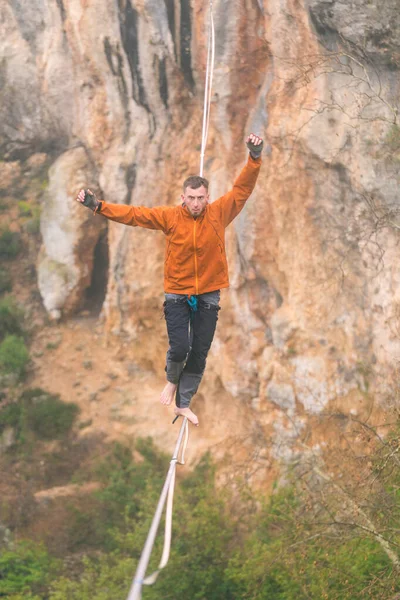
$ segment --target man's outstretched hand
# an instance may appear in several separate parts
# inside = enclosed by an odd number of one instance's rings
[[[83,188],[78,194],[76,201],[79,202],[93,211],[95,211],[98,206],[99,202],[96,197],[94,193],[89,189],[85,190]]]
[[[262,152],[263,146],[263,142],[262,138],[254,134],[250,134],[246,140],[246,144],[252,157],[252,158],[256,159],[260,157]]]

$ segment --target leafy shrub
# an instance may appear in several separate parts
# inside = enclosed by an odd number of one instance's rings
[[[80,581],[70,580],[63,576],[52,585],[51,592],[48,600],[119,600],[127,597],[131,581],[136,565],[132,558],[122,557],[118,555],[100,555],[96,561],[86,559],[84,562],[85,568],[84,575]]]
[[[24,341],[22,338],[15,335],[7,335],[1,343],[0,346],[0,372],[17,375],[20,378],[24,377],[26,366],[29,360],[29,353]]]
[[[7,596],[7,600],[43,600],[43,596],[41,597],[40,597],[36,595],[32,595],[29,593],[24,592],[23,594],[15,594],[9,595]]]
[[[19,215],[23,217],[26,217],[31,216],[32,212],[32,208],[30,204],[28,202],[24,201],[19,201],[18,203]]]
[[[21,218],[23,229],[25,232],[31,235],[36,235],[40,232],[40,228],[41,206],[36,204],[31,204],[24,201],[18,202],[20,216]]]
[[[7,596],[7,600],[43,600],[43,596],[41,597],[40,597],[36,595],[32,595],[29,593],[24,592],[23,594],[15,594],[9,595]]]
[[[132,456],[132,449],[119,443],[114,443],[105,456],[91,463],[89,473],[84,468],[74,475],[74,483],[95,479],[102,487],[75,506],[69,505],[68,538],[68,547],[71,552],[89,549],[112,551],[119,547],[113,532],[123,530],[144,511],[147,515],[146,507],[156,505],[157,497],[161,490],[168,467],[168,457],[157,450],[150,438],[137,444],[136,451],[140,447],[147,455],[136,461]]]
[[[47,440],[59,439],[67,434],[70,430],[79,411],[79,407],[73,403],[66,403],[61,400],[58,395],[53,395],[46,392],[39,388],[35,388],[26,391],[22,394],[20,400],[23,404],[24,416],[24,424],[25,428],[33,433],[38,439]]]
[[[20,237],[19,233],[10,231],[9,229],[4,229],[0,233],[0,257],[8,259],[14,258],[19,253],[21,245]]]
[[[22,335],[23,331],[22,326],[23,312],[19,306],[17,305],[12,297],[7,297],[0,300],[0,340],[4,338],[7,335]]]
[[[376,539],[351,528],[346,534],[334,535],[331,522],[316,522],[315,527],[304,519],[305,512],[312,508],[302,503],[304,499],[295,487],[283,488],[261,504],[259,510],[229,511],[224,491],[215,487],[213,467],[207,457],[202,459],[192,474],[179,481],[175,494],[175,525],[169,565],[161,574],[155,585],[145,589],[146,600],[205,600],[232,600],[242,598],[254,600],[302,600],[319,599],[362,600],[367,597],[374,600],[393,597],[400,589],[397,572]],[[159,466],[153,471],[153,458],[157,464],[162,456],[150,443],[142,442],[142,462],[134,464],[129,450],[118,446],[104,464],[103,479],[108,500],[115,498],[126,520],[113,533],[116,544],[113,552],[84,561],[84,571],[79,580],[62,578],[52,584],[49,600],[115,600],[126,597],[131,580],[146,538],[161,488],[159,480]],[[161,534],[157,538],[148,573],[157,566],[163,541]],[[136,508],[128,516],[126,509],[130,500],[125,488],[134,489]],[[104,526],[113,526],[103,515]]]
[[[10,403],[0,410],[0,435],[8,425],[15,429],[16,439],[18,443],[24,442],[28,439],[32,439],[32,434],[36,439],[45,440],[49,440],[60,439],[68,434],[79,411],[79,407],[72,403],[65,403],[60,400],[59,396],[50,394],[40,388],[32,388],[24,391],[17,402]]]
[[[7,271],[3,269],[0,269],[0,294],[11,291],[12,287],[12,282],[11,277]]]
[[[37,235],[40,231],[40,227],[41,207],[36,205],[32,210],[32,214],[31,218],[27,219],[25,223],[24,228],[27,233],[31,235]]]
[[[4,198],[3,195],[3,190],[0,190],[0,213],[9,210],[10,206],[10,202],[8,198]]]
[[[0,435],[8,427],[18,428],[20,422],[21,414],[21,404],[13,402],[0,409]]]
[[[131,449],[116,444],[107,459],[102,462],[99,470],[105,488],[95,496],[105,504],[95,506],[93,517],[97,516],[104,530],[107,526],[115,544],[112,553],[86,560],[84,572],[79,582],[61,578],[51,586],[50,600],[117,600],[127,596],[134,571],[146,538],[168,468],[168,458],[156,449],[151,440],[147,439],[136,444],[136,449],[141,448],[141,460],[134,461]],[[146,598],[169,600],[204,600],[232,600],[239,597],[230,594],[224,576],[224,570],[228,563],[234,521],[224,509],[223,496],[216,489],[214,483],[214,470],[207,456],[199,464],[192,475],[177,485],[175,510],[176,518],[170,564],[160,577],[154,588],[146,588]],[[148,573],[157,566],[163,541],[161,534],[157,539]]]
[[[44,547],[30,542],[20,542],[11,550],[2,551],[0,555],[0,597],[5,596],[9,599],[11,594],[19,594],[21,598],[32,598],[31,593],[40,593],[47,585],[51,576],[55,571],[59,563],[50,557]]]

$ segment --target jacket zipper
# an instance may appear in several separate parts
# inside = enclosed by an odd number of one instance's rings
[[[194,220],[193,238],[194,248],[194,255],[195,275],[195,283],[196,295],[198,295],[198,278],[197,267],[196,238],[196,220]]]

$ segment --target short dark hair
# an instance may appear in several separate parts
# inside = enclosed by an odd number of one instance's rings
[[[204,186],[208,192],[209,184],[208,180],[200,176],[197,176],[193,175],[195,176],[190,176],[184,181],[183,186],[183,192],[185,192],[186,188],[189,187],[193,189],[198,189],[199,187]]]

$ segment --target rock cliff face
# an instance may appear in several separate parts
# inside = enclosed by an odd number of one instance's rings
[[[309,417],[332,410],[364,414],[373,396],[380,404],[396,401],[390,382],[400,348],[399,198],[400,130],[396,122],[400,87],[400,19],[396,0],[387,2],[319,0],[213,0],[216,33],[216,53],[210,131],[205,168],[213,199],[228,189],[246,157],[244,138],[252,130],[268,140],[261,176],[248,205],[227,232],[232,287],[223,296],[223,308],[202,393],[214,397],[219,390],[247,402],[255,420],[274,429],[276,456],[285,456]],[[38,264],[39,286],[46,309],[55,317],[71,315],[80,305],[95,270],[105,268],[96,261],[96,245],[105,243],[103,219],[89,215],[72,200],[80,186],[92,186],[106,201],[150,205],[178,203],[182,179],[198,171],[209,2],[196,0],[57,0],[22,2],[7,0],[0,6],[0,150],[3,161],[17,163],[36,153],[46,153],[52,162],[42,214],[43,245]],[[137,349],[137,361],[162,372],[166,339],[160,313],[162,301],[163,238],[159,233],[108,224],[108,285],[102,312],[106,332],[129,335]]]

